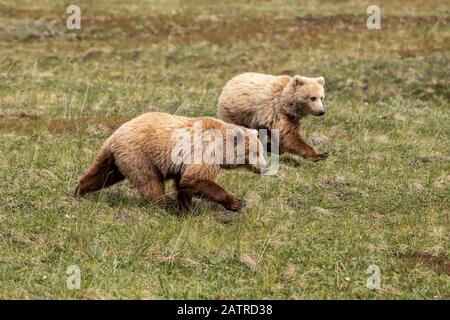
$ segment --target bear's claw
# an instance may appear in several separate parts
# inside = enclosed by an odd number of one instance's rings
[[[328,152],[324,152],[324,153],[319,154],[315,156],[315,157],[311,160],[315,162],[319,161],[324,160],[329,157],[327,156],[329,155]]]
[[[231,202],[227,205],[227,209],[236,212],[241,210],[246,205],[245,200],[237,198],[235,198],[230,201]]]

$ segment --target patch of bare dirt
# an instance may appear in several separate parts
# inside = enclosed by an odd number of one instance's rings
[[[238,256],[238,261],[243,264],[247,266],[252,270],[255,271],[257,267],[257,263],[254,259],[247,255],[243,255],[239,257]]]
[[[336,197],[341,200],[348,200],[361,195],[357,187],[352,185],[352,178],[344,179],[337,177],[327,177],[322,179],[321,178],[323,188],[326,190],[329,195]]]
[[[325,43],[332,41],[337,41],[337,37],[341,38],[361,37],[364,32],[370,32],[363,28],[367,15],[343,14],[323,16],[318,15],[314,16],[310,15],[300,16],[295,19],[279,17],[272,18],[240,15],[207,17],[201,16],[194,17],[190,14],[181,12],[173,14],[139,15],[109,15],[83,16],[84,33],[71,32],[63,28],[59,20],[54,17],[41,18],[36,26],[35,20],[16,19],[5,25],[4,29],[13,24],[14,29],[7,33],[15,35],[15,40],[24,41],[42,41],[42,37],[60,37],[75,38],[79,40],[106,40],[115,39],[123,42],[133,40],[149,43],[157,43],[169,39],[174,42],[187,43],[202,41],[219,44],[223,44],[231,40],[240,40],[244,41],[266,36],[282,38],[286,40],[286,45],[305,46],[314,41]],[[392,32],[396,32],[400,29],[413,29],[419,26],[428,25],[433,26],[450,24],[450,17],[423,16],[419,17],[403,16],[390,16],[383,19],[383,29]],[[415,47],[398,49],[413,55],[419,49]],[[432,44],[432,40],[425,43],[421,50],[427,50]],[[15,17],[8,11],[7,16]],[[89,54],[87,58],[93,57]]]
[[[330,139],[330,138],[324,135],[317,133],[315,133],[311,135],[309,139],[312,144],[315,145],[321,145],[329,143]]]
[[[312,210],[315,213],[319,215],[326,216],[333,216],[334,214],[331,210],[320,207],[313,207]]]
[[[227,223],[232,222],[241,218],[242,218],[243,214],[242,213],[238,213],[231,211],[224,210],[217,212],[213,215],[216,221],[220,222],[221,223]]]
[[[112,49],[110,48],[92,48],[85,51],[85,52],[80,55],[79,59],[82,61],[93,60],[91,59],[96,60],[108,55],[112,52]]]
[[[21,113],[13,114],[0,115],[0,132],[27,134],[34,132],[37,130],[43,130],[52,133],[60,134],[77,132],[82,133],[84,132],[90,134],[94,132],[97,134],[103,134],[110,133],[129,119],[121,117],[91,117],[69,118],[55,118],[45,119],[36,115]]]
[[[441,255],[435,256],[428,252],[423,251],[421,252],[415,252],[402,255],[402,258],[406,259],[409,262],[415,265],[426,265],[434,269],[437,273],[443,274],[450,275],[450,260],[446,255]]]
[[[439,155],[428,155],[430,156],[426,156],[412,159],[410,162],[411,165],[422,165],[428,163],[442,162],[447,161],[447,158]]]
[[[450,186],[450,175],[446,174],[443,174],[437,178],[433,183],[433,187],[441,189],[445,188],[449,186]]]

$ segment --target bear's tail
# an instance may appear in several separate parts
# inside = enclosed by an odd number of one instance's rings
[[[94,162],[81,177],[79,182],[75,190],[75,197],[81,197],[88,193],[107,187],[124,180],[124,177],[115,163],[114,155],[109,149],[108,147],[103,147],[97,156],[96,160]]]

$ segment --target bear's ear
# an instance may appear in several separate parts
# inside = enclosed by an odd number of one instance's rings
[[[324,77],[321,76],[321,77],[316,78],[317,82],[323,86],[325,85],[325,81]]]
[[[297,75],[292,78],[292,84],[294,87],[303,85],[305,82],[305,81],[304,77]]]

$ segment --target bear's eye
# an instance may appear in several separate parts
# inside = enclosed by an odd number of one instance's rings
[[[310,97],[311,101],[316,101],[316,97],[311,97],[311,99]]]

